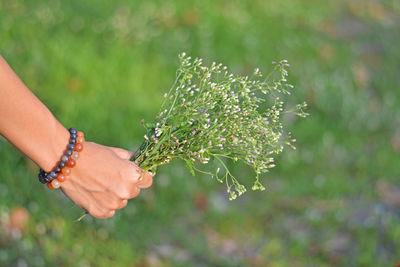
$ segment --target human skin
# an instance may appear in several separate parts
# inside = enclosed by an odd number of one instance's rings
[[[65,181],[61,183],[61,188],[64,194],[94,217],[103,219],[111,217],[115,214],[115,210],[124,208],[127,204],[128,200],[137,196],[142,188],[147,188],[152,185],[153,177],[150,173],[145,172],[129,160],[133,152],[118,148],[105,146],[91,142],[85,142],[83,151],[79,153],[79,158],[76,165],[72,170],[71,174],[67,176]],[[23,83],[7,63],[4,58],[0,55],[0,134],[43,169],[47,172],[51,171],[56,165],[65,152],[69,139],[69,132],[53,115],[50,111]]]

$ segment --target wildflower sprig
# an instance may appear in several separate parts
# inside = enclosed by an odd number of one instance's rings
[[[282,152],[285,144],[293,147],[295,140],[284,129],[280,119],[285,110],[282,96],[290,95],[293,87],[287,80],[289,63],[285,60],[275,63],[273,71],[265,78],[257,68],[251,76],[240,76],[229,73],[227,67],[214,62],[209,66],[204,66],[201,58],[192,59],[184,53],[179,56],[180,64],[175,81],[169,92],[164,95],[165,99],[155,123],[145,123],[146,133],[143,143],[131,159],[142,168],[154,172],[158,166],[179,158],[185,161],[187,166],[193,175],[196,171],[208,174],[220,181],[226,183],[230,199],[234,199],[244,193],[246,189],[230,171],[225,160],[241,161],[255,170],[255,179],[252,190],[265,190],[264,186],[260,182],[260,174],[275,166],[274,156]],[[212,172],[200,170],[195,163],[207,164],[213,159],[220,167]],[[300,116],[304,117],[309,114],[304,112],[306,104],[297,105],[293,112]]]

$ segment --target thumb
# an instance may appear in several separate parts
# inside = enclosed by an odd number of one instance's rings
[[[117,156],[118,156],[123,159],[128,160],[133,156],[134,152],[119,148],[114,147],[110,147],[110,148],[113,152],[117,154]]]

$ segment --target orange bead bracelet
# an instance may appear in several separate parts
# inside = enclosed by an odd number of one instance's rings
[[[45,183],[49,189],[55,189],[60,187],[62,182],[66,181],[66,176],[71,175],[71,169],[76,166],[76,162],[79,157],[79,153],[83,150],[83,143],[85,142],[84,133],[80,131],[76,131],[75,129],[71,128],[69,129],[70,135],[70,141],[67,147],[67,150],[65,154],[61,159],[57,167],[52,171],[48,173],[44,172],[41,168],[39,174],[39,178],[40,182]]]

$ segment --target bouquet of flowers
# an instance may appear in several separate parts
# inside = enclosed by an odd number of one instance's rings
[[[285,144],[293,148],[295,140],[291,137],[290,133],[285,132],[280,117],[284,112],[293,112],[302,117],[309,115],[304,112],[307,103],[297,105],[293,110],[285,110],[282,96],[290,95],[293,88],[287,81],[289,63],[285,60],[278,62],[272,62],[274,68],[272,72],[264,78],[259,69],[255,70],[251,77],[245,76],[240,76],[229,73],[227,67],[214,62],[211,66],[204,66],[201,58],[192,58],[183,53],[179,56],[180,64],[175,81],[169,92],[164,95],[164,102],[154,123],[143,123],[147,131],[143,142],[131,159],[144,170],[155,172],[157,167],[176,159],[183,159],[193,176],[196,171],[210,175],[222,183],[226,183],[228,192],[231,200],[244,193],[246,189],[230,171],[227,166],[226,160],[240,161],[254,169],[256,175],[252,190],[265,190],[264,186],[260,182],[260,174],[274,167],[274,156],[282,152]],[[207,164],[213,159],[220,166],[211,172],[199,169],[196,163]]]

